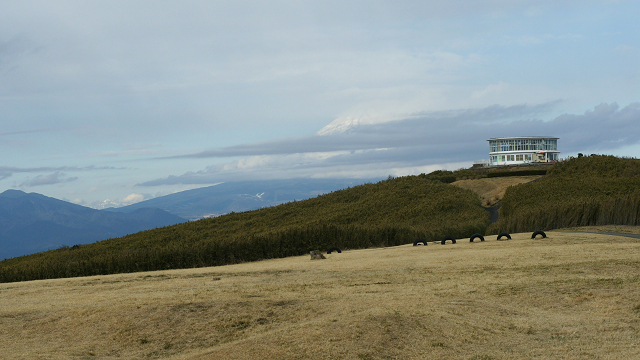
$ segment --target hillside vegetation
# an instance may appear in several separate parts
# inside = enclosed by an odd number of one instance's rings
[[[107,240],[92,244],[44,252],[0,262],[0,282],[6,282],[119,273],[222,265],[305,254],[314,249],[324,250],[332,246],[351,249],[406,244],[420,238],[430,241],[441,240],[443,236],[466,237],[478,232],[483,234],[489,223],[488,215],[480,205],[479,197],[471,191],[433,180],[437,174],[403,177],[354,187],[306,200],[253,211],[232,214],[142,232],[120,238]]]
[[[502,231],[517,232],[595,225],[640,225],[640,159],[623,159],[612,156],[594,155],[587,157],[575,158],[556,164],[550,168],[546,176],[537,181],[508,188],[503,197],[499,221],[487,229],[488,234],[495,234]]]

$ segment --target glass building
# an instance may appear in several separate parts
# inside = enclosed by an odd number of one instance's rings
[[[554,137],[512,137],[494,138],[488,139],[490,148],[490,166],[505,165],[512,165],[534,163],[545,163],[554,162],[558,160],[559,151],[557,149],[557,142],[558,138]]]

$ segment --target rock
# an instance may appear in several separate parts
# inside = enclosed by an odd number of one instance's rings
[[[323,259],[327,259],[326,258],[319,250],[314,250],[310,252],[311,256],[311,260]]]

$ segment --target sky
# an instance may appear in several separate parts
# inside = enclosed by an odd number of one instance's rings
[[[440,169],[458,169],[488,158],[488,138],[507,136],[556,136],[561,157],[595,153],[634,157],[640,155],[640,1],[576,0],[323,1],[64,1],[0,1],[0,191],[15,189],[38,193],[95,208],[126,205],[170,193],[229,181],[296,178],[371,178],[426,173]]]

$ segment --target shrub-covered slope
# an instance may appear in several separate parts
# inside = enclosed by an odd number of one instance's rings
[[[487,233],[494,234],[503,231],[513,232],[532,231],[540,229],[546,230],[567,227],[614,224],[623,225],[640,225],[640,159],[623,159],[612,156],[594,155],[587,157],[575,158],[556,164],[548,171],[547,176],[535,182],[518,185],[507,189],[502,202],[499,221],[488,228]]]
[[[311,199],[243,213],[237,213],[141,232],[124,237],[66,249],[55,250],[7,260],[0,262],[0,279],[3,282],[154,270],[220,265],[305,254],[314,249],[325,249],[331,246],[354,249],[376,246],[390,246],[411,243],[417,238],[440,240],[443,236],[466,237],[476,232],[484,232],[489,222],[488,215],[483,209],[476,194],[471,191],[433,180],[427,175],[397,178],[338,191]]]

